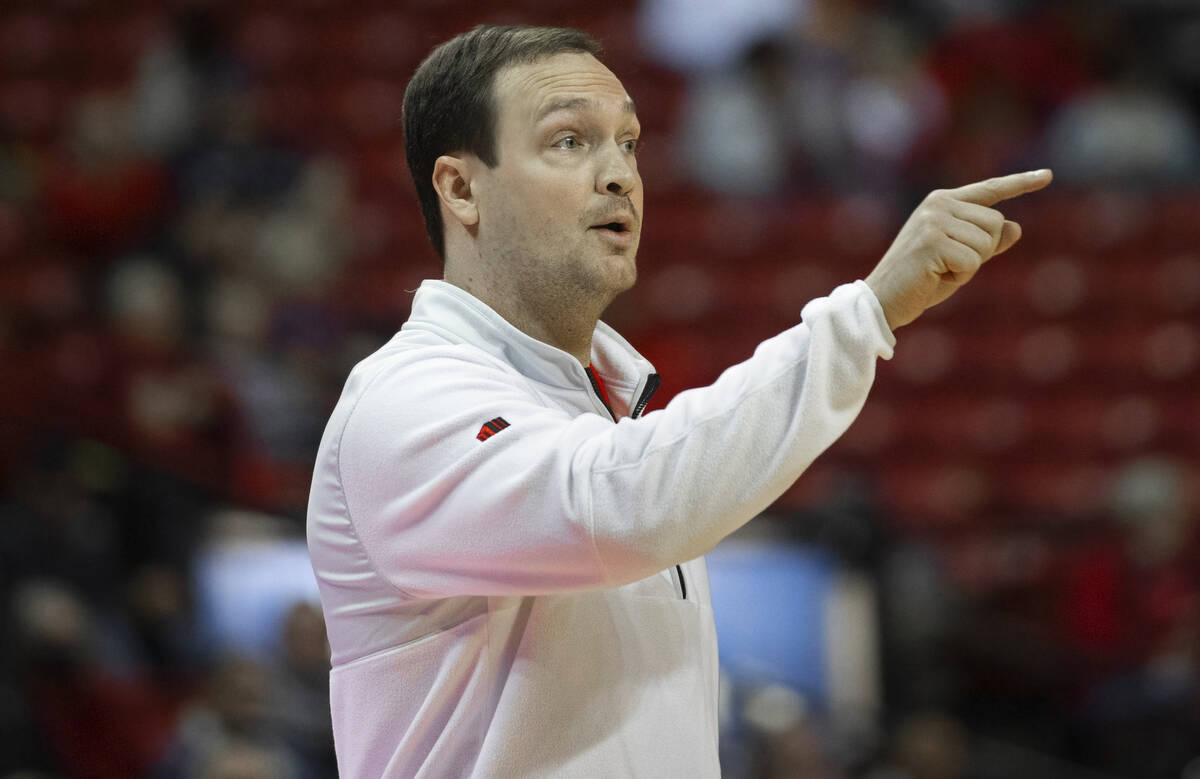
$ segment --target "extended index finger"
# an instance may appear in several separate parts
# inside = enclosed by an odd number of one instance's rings
[[[966,185],[949,191],[950,195],[956,199],[985,206],[991,206],[1001,201],[1042,189],[1051,182],[1053,175],[1049,169],[1033,171],[997,177]]]

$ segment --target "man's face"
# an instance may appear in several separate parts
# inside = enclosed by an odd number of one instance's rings
[[[498,262],[505,272],[516,274],[521,288],[544,299],[561,299],[565,306],[577,295],[607,301],[633,284],[636,278],[635,258],[640,236],[643,195],[635,154],[640,128],[631,101],[618,79],[601,63],[589,54],[566,53],[507,68],[497,74],[492,99],[497,115],[496,136],[497,166],[480,171],[472,185],[479,207],[477,243],[484,260]]]

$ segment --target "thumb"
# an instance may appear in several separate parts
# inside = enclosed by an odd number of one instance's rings
[[[1005,220],[1002,228],[999,242],[996,249],[993,253],[993,257],[1006,251],[1014,245],[1020,238],[1022,234],[1022,230],[1019,223],[1009,220]]]

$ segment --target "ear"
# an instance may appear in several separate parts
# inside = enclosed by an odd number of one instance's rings
[[[441,155],[435,162],[432,178],[434,188],[443,204],[450,213],[455,218],[465,227],[470,227],[476,224],[479,218],[477,205],[471,187],[471,174],[473,169],[470,158]]]

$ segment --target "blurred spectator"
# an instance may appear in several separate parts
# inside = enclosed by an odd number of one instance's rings
[[[866,190],[880,197],[906,195],[906,176],[911,176],[914,156],[941,138],[948,118],[947,101],[940,86],[925,70],[920,43],[912,30],[886,15],[877,13],[864,17],[856,37],[861,42],[853,48],[856,73],[847,85],[844,98],[845,132],[849,145],[845,158],[845,168],[852,172],[848,178],[827,177],[845,187]],[[809,110],[819,110],[814,104]]]
[[[879,572],[882,610],[887,696],[892,706],[905,710],[950,705],[959,689],[950,653],[950,644],[955,625],[963,620],[963,600],[939,564],[938,550],[929,545],[895,539],[888,546]]]
[[[1120,471],[1113,488],[1110,530],[1075,550],[1063,572],[1062,626],[1069,641],[1085,653],[1102,673],[1118,670],[1149,660],[1174,645],[1178,631],[1188,631],[1200,614],[1200,586],[1194,564],[1200,549],[1200,539],[1184,472],[1177,463],[1159,459],[1144,459],[1129,463]]]
[[[928,68],[945,93],[949,118],[943,132],[924,146],[910,173],[920,184],[918,191],[986,178],[1000,171],[1046,166],[1046,160],[1038,156],[1042,129],[1057,108],[1089,83],[1088,57],[1075,30],[1079,14],[1067,12],[1062,4],[982,3],[956,4],[955,21],[943,35],[931,41],[927,57]]]
[[[751,44],[736,63],[696,75],[691,84],[682,126],[686,160],[697,183],[714,192],[734,197],[825,188],[867,190],[884,199],[903,192],[903,176],[914,153],[940,131],[945,118],[944,100],[937,84],[920,67],[919,50],[909,30],[882,14],[862,12],[854,5],[823,2],[815,2],[800,33],[785,37],[786,29]]]
[[[245,208],[271,203],[286,195],[302,170],[302,160],[295,152],[264,138],[258,123],[258,106],[253,92],[243,85],[230,85],[210,96],[209,122],[202,126],[191,144],[175,159],[174,168],[180,192],[186,203],[214,202]]]
[[[762,743],[752,775],[769,779],[785,779],[789,777],[810,777],[814,779],[842,779],[848,775],[835,759],[829,733],[821,727],[817,717],[806,708],[803,698],[798,693],[779,685],[767,685],[748,694],[743,715]]]
[[[71,134],[47,176],[45,195],[46,219],[52,235],[64,245],[84,254],[91,263],[103,262],[112,252],[131,248],[145,237],[167,206],[167,173],[160,161],[143,155],[134,147],[129,100],[119,93],[95,93],[80,101]]]
[[[1164,87],[1135,68],[1069,101],[1054,118],[1047,132],[1047,160],[1063,183],[1081,186],[1118,185],[1152,188],[1193,182],[1200,167],[1200,128],[1186,105]]]
[[[169,701],[163,699],[145,677],[138,674],[118,676],[98,663],[98,641],[92,616],[68,589],[47,581],[27,581],[16,589],[14,606],[15,638],[20,653],[17,660],[22,672],[31,714],[45,740],[54,768],[69,776],[116,777],[142,776],[157,759],[167,742],[175,713]]]
[[[254,765],[256,771],[268,765],[276,772],[268,775],[282,779],[301,779],[296,757],[287,746],[270,712],[271,689],[269,676],[260,664],[247,658],[233,656],[219,662],[208,677],[204,695],[185,711],[164,758],[155,768],[152,775],[161,779],[189,779],[196,777],[228,775],[233,766]]]
[[[122,261],[110,275],[108,309],[111,325],[111,376],[106,390],[110,395],[93,399],[100,403],[91,409],[91,423],[134,455],[202,483],[215,486],[227,483],[241,424],[227,389],[207,361],[195,353],[185,331],[186,302],[181,283],[170,270],[152,258],[133,256]]]
[[[124,604],[129,621],[128,628],[138,664],[154,675],[161,691],[179,698],[192,694],[196,676],[206,659],[206,648],[197,633],[187,577],[171,563],[160,561],[149,561],[135,569],[128,578]]]
[[[645,0],[639,4],[638,19],[639,33],[648,55],[668,65],[694,74],[730,67],[743,57],[743,52],[768,36],[783,35],[804,16],[807,0],[708,0],[700,4],[688,0]]]
[[[909,717],[898,727],[894,739],[897,762],[911,779],[963,779],[968,773],[968,763],[969,749],[968,736],[962,724],[951,716],[936,712],[930,712]]]
[[[696,180],[711,191],[730,196],[764,195],[777,191],[792,179],[792,168],[797,164],[798,140],[795,126],[799,99],[791,74],[790,51],[781,40],[768,39],[751,46],[736,67],[707,76],[692,86],[684,116],[685,156]]]
[[[326,637],[324,618],[318,605],[307,601],[295,605],[286,616],[283,627],[281,660],[275,667],[271,708],[280,725],[284,740],[303,763],[306,776],[316,777],[335,776],[337,771],[329,703],[329,648]]]
[[[212,95],[239,78],[239,67],[225,46],[221,21],[211,9],[192,7],[179,12],[163,35],[150,43],[138,64],[137,75],[134,87],[134,132],[140,148],[167,157],[187,146],[210,120],[208,114],[213,108]]]
[[[1073,551],[1062,571],[1060,619],[1065,638],[1082,658],[1081,691],[1082,725],[1090,758],[1125,777],[1172,777],[1200,747],[1200,577],[1195,564],[1200,557],[1200,527],[1186,472],[1174,461],[1141,458],[1124,466],[1116,478],[1112,498],[1112,530]]]
[[[28,452],[7,482],[4,498],[0,504],[7,542],[0,546],[0,592],[13,591],[26,577],[46,577],[62,582],[102,603],[110,593],[109,586],[121,576],[121,521],[101,499],[106,486],[90,480],[97,475],[88,459],[89,451],[74,442],[47,442]]]
[[[890,755],[884,766],[872,770],[867,779],[966,779],[973,774],[968,770],[969,748],[967,735],[962,724],[951,716],[937,711],[923,711],[906,716],[896,728],[891,746]]]
[[[250,743],[234,740],[221,750],[214,753],[196,776],[200,779],[288,779],[291,774],[287,765],[278,754]]]

